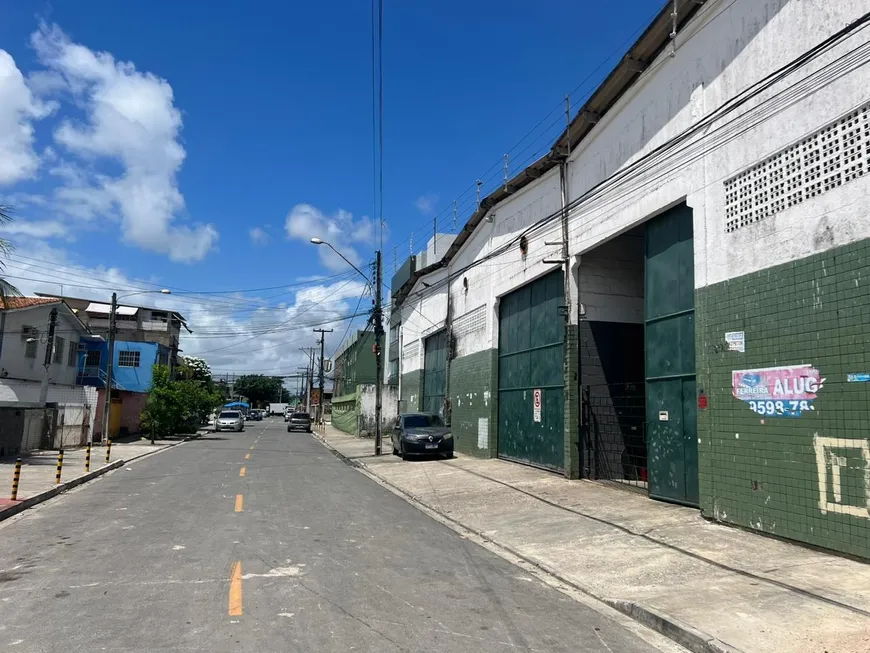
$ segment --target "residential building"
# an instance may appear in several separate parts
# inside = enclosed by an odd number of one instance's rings
[[[179,340],[182,329],[190,333],[186,320],[179,312],[123,303],[116,307],[116,337],[117,341],[142,342],[154,342],[166,347],[170,352],[169,363],[174,367],[178,365],[177,357],[179,349]],[[61,298],[76,312],[92,334],[108,339],[109,328],[110,304],[79,298],[38,293],[40,296]]]
[[[54,409],[50,416],[52,427],[48,429],[42,424],[42,411],[32,430],[36,438],[22,446],[19,442],[18,451],[43,446],[71,446],[84,443],[93,427],[97,398],[96,391],[76,384],[76,371],[80,354],[80,342],[88,336],[88,329],[69,306],[59,299],[34,297],[10,297],[0,301],[0,405],[19,411],[23,405],[35,409],[45,407],[41,401],[43,383],[46,391],[45,402]],[[47,340],[53,311],[56,316],[53,343]],[[7,444],[2,447],[5,451],[12,451],[17,447]],[[49,366],[45,367],[46,353],[50,347]],[[9,433],[7,437],[16,438],[15,433]],[[44,441],[43,434],[48,434],[48,441]],[[28,417],[22,424],[32,421]]]
[[[118,340],[115,344],[112,365],[112,409],[110,413],[109,432],[113,438],[120,434],[140,433],[140,415],[146,404],[153,375],[153,366],[157,364],[169,365],[170,348],[156,342],[141,342]],[[102,436],[103,413],[105,404],[105,390],[108,368],[108,342],[98,335],[83,340],[84,352],[77,379],[80,384],[97,388],[99,396],[96,432]]]
[[[460,451],[548,468],[572,478],[591,478],[644,489],[652,498],[698,507],[707,518],[859,556],[870,557],[868,442],[865,417],[870,409],[870,343],[867,338],[870,223],[864,211],[870,194],[870,75],[866,2],[845,0],[834,4],[775,0],[676,0],[667,4],[603,82],[571,116],[570,124],[547,153],[483,199],[440,261],[417,267],[392,295],[399,329],[401,402],[413,409],[442,405]]]

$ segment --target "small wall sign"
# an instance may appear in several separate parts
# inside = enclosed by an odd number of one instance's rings
[[[669,421],[669,412],[667,411],[659,411],[659,421]]]
[[[533,421],[539,424],[542,420],[542,389],[534,389],[533,394]]]
[[[745,352],[745,331],[735,331],[733,332],[725,332],[725,338],[729,351],[735,351],[743,353]]]

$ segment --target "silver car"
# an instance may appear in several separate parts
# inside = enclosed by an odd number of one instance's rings
[[[244,420],[240,411],[222,411],[219,415],[215,422],[215,431],[218,432],[225,430],[240,432],[244,430]]]

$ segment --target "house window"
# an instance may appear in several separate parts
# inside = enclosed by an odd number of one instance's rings
[[[55,341],[53,353],[53,363],[57,364],[61,364],[64,359],[64,355],[65,339],[60,337],[55,337]]]
[[[98,350],[89,350],[86,355],[85,367],[90,368],[96,368],[100,367],[101,361],[101,352]]]
[[[120,351],[118,358],[118,367],[139,367],[140,363],[140,351]]]
[[[67,362],[68,366],[76,366],[78,361],[78,343],[70,342],[70,346],[68,354],[68,360]]]
[[[39,340],[39,331],[33,327],[28,326],[24,326],[22,332],[22,336],[25,340],[25,357],[33,359],[37,358],[37,352]]]

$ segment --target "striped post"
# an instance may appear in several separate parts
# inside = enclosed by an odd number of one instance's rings
[[[89,472],[91,453],[91,446],[92,445],[88,444],[86,449],[85,462],[85,472]]]
[[[17,498],[18,489],[22,462],[20,458],[17,458],[15,465],[13,477],[12,489],[11,496],[11,500],[16,500]]]
[[[57,464],[56,473],[56,484],[60,484],[61,480],[63,460],[63,449],[59,449]]]
[[[111,439],[107,439],[106,453],[105,460],[106,464],[108,464],[110,460],[110,455],[112,443],[111,444]]]

